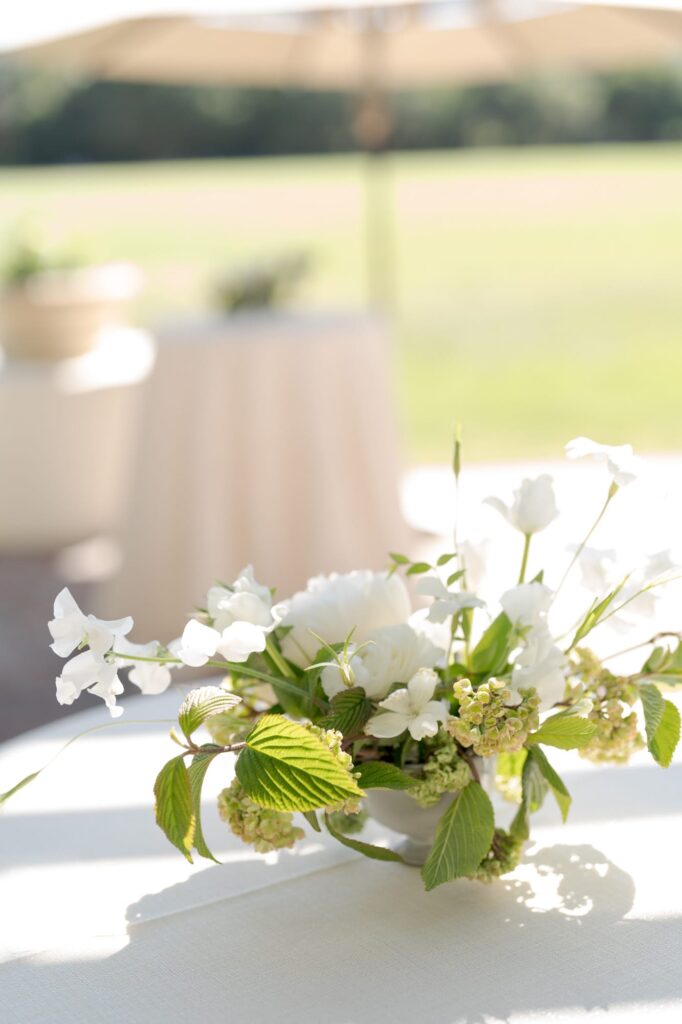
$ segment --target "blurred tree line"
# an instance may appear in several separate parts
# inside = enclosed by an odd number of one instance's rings
[[[0,164],[30,164],[330,152],[356,149],[352,129],[354,97],[342,94],[280,90],[184,87],[110,82],[82,83],[64,76],[0,62]],[[391,98],[394,119],[391,146],[401,149],[619,141],[682,140],[682,68],[667,68],[602,76],[565,76],[457,89],[452,88],[397,94]]]

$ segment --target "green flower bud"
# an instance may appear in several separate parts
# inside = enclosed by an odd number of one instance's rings
[[[450,718],[446,724],[448,730],[461,746],[473,748],[475,754],[486,757],[505,752],[514,752],[521,749],[529,733],[536,729],[539,721],[538,710],[540,701],[534,689],[518,691],[522,698],[519,704],[517,694],[512,692],[504,681],[492,678],[474,690],[469,680],[458,680],[452,688],[459,705],[458,716]]]

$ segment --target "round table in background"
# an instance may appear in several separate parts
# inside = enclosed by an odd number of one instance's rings
[[[404,548],[406,532],[399,506],[399,446],[393,406],[387,332],[382,321],[366,313],[288,312],[241,313],[171,326],[157,332],[159,347],[156,370],[147,388],[132,502],[122,538],[123,559],[119,575],[101,591],[99,609],[105,615],[132,614],[136,621],[136,638],[168,640],[180,633],[193,604],[201,604],[215,579],[232,580],[245,564],[253,563],[257,577],[285,597],[316,573],[385,566],[387,551]]]
[[[565,826],[550,796],[534,819],[533,840],[515,874],[491,886],[461,880],[425,894],[416,868],[369,860],[306,827],[307,838],[292,850],[261,856],[235,838],[218,818],[214,797],[232,775],[231,758],[218,759],[207,772],[202,822],[207,841],[222,863],[187,863],[153,823],[152,785],[159,768],[178,752],[167,732],[181,699],[179,691],[156,697],[123,698],[126,714],[111,728],[83,737],[7,804],[0,822],[0,987],[4,1019],[21,1024],[183,1024],[195,1020],[207,1024],[415,1024],[498,1024],[578,1024],[582,1021],[631,1024],[646,1018],[660,1024],[677,1024],[682,1017],[680,962],[682,915],[678,837],[682,828],[681,762],[663,771],[643,752],[626,768],[589,765],[570,752],[552,751],[552,759],[574,798]],[[97,706],[0,746],[0,791],[45,763],[71,735],[109,719],[103,707]],[[382,843],[397,838],[371,822],[363,838]]]

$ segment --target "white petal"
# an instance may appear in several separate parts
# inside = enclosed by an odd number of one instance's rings
[[[419,580],[415,589],[417,594],[439,598],[444,598],[448,596],[448,591],[444,584],[439,578],[431,576],[426,576]]]
[[[239,621],[235,622],[222,632],[217,648],[226,660],[236,662],[244,662],[252,653],[264,651],[266,644],[265,635],[263,629],[251,623]]]
[[[85,640],[85,619],[79,611],[61,618],[56,618],[47,623],[54,642],[49,646],[59,657],[67,657]]]
[[[402,688],[395,691],[379,703],[379,707],[391,712],[406,716],[410,715],[412,711],[412,707],[409,693],[407,688]]]
[[[183,632],[180,649],[177,654],[181,661],[190,666],[195,667],[203,666],[216,652],[221,635],[215,630],[193,619],[189,621]]]
[[[496,497],[487,497],[483,503],[488,505],[500,513],[509,522],[510,512],[509,507],[500,499]]]
[[[146,695],[156,695],[165,691],[171,683],[171,671],[165,664],[141,663],[130,670],[128,678],[134,685],[138,686],[142,693]]]
[[[408,725],[409,732],[413,738],[418,741],[427,737],[432,737],[437,734],[439,726],[437,720],[426,714],[422,714],[411,719]]]
[[[379,738],[390,738],[401,735],[408,726],[410,719],[408,716],[390,711],[385,711],[370,718],[365,727],[365,732],[369,735]]]
[[[412,676],[407,685],[409,695],[410,703],[413,713],[421,713],[425,705],[430,702],[438,682],[438,677],[432,669],[421,668]]]
[[[55,618],[63,618],[75,614],[80,615],[84,617],[82,612],[77,603],[70,592],[68,588],[63,588],[56,597],[54,603],[54,614]]]

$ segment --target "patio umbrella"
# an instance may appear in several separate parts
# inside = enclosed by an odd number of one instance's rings
[[[372,0],[242,0],[205,0],[193,14],[191,3],[151,0],[135,6],[155,13],[126,18],[14,50],[15,55],[31,61],[64,66],[96,78],[191,84],[229,84],[357,91],[360,101],[354,127],[362,147],[376,158],[369,161],[367,223],[370,294],[381,305],[388,290],[387,216],[382,185],[383,161],[376,159],[384,150],[390,131],[385,94],[394,89],[489,82],[559,70],[600,71],[673,59],[682,53],[682,5],[659,0],[595,5],[579,1],[569,5],[552,0],[411,0]],[[98,8],[101,13],[132,8],[125,0],[111,0]]]

